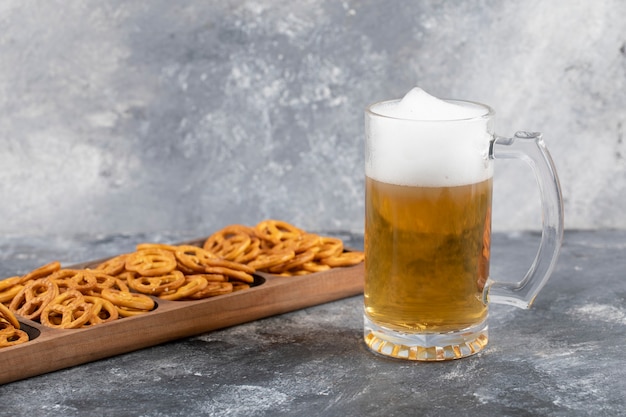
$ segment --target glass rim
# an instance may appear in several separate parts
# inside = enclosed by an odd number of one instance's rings
[[[477,116],[460,118],[440,119],[412,119],[408,118],[391,116],[378,112],[374,110],[375,107],[398,102],[402,100],[399,98],[397,99],[393,99],[380,101],[370,104],[365,110],[367,114],[378,117],[393,120],[412,122],[422,122],[429,123],[463,121],[468,121],[486,119],[495,116],[495,110],[488,105],[478,102],[468,100],[452,99],[442,99],[442,101],[453,103],[470,104],[485,109],[485,113]]]

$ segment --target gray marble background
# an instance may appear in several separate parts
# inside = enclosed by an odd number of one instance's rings
[[[13,234],[45,232],[61,234],[178,231],[200,235],[232,222],[253,224],[265,218],[281,218],[310,230],[363,230],[363,107],[374,101],[397,97],[417,84],[435,95],[481,101],[497,109],[499,135],[511,135],[517,130],[542,130],[559,171],[564,192],[567,228],[626,228],[626,2],[619,0],[496,1],[492,0],[435,1],[237,0],[216,1],[180,0],[82,2],[19,0],[2,0],[0,12],[0,233]],[[496,161],[494,230],[536,229],[540,220],[538,193],[528,168],[508,161]]]

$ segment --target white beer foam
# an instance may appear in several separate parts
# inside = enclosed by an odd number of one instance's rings
[[[385,117],[376,117],[368,116],[369,134],[367,138],[369,151],[366,157],[366,175],[375,180],[393,184],[419,186],[459,186],[483,181],[493,176],[493,165],[489,157],[489,143],[491,139],[491,117],[481,117],[489,114],[489,109],[480,105],[466,102],[450,102],[436,98],[415,87],[403,99],[376,104],[370,108],[371,112]]]
[[[408,92],[400,101],[382,103],[377,109],[377,113],[390,117],[413,120],[448,120],[467,119],[484,115],[487,111],[484,107],[467,103],[452,102],[439,99],[429,94],[420,88],[416,87]]]

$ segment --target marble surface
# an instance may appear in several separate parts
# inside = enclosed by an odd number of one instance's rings
[[[568,228],[626,228],[626,141],[623,136],[626,128],[626,2],[619,0],[498,1],[494,0],[425,1],[325,0],[277,1],[261,0],[113,0],[91,4],[61,0],[3,0],[0,6],[0,201],[12,201],[0,206],[0,233],[36,233],[41,230],[62,234],[195,230],[200,226],[238,222],[252,224],[267,218],[285,219],[308,229],[333,228],[363,232],[363,109],[372,102],[398,97],[417,84],[436,96],[485,102],[497,110],[497,134],[510,137],[518,130],[542,131],[562,179]],[[494,229],[503,231],[535,229],[540,217],[533,178],[526,167],[496,162]]]
[[[560,260],[553,276],[529,311],[493,304],[490,314],[490,345],[475,357],[441,363],[411,363],[378,357],[368,352],[361,339],[363,297],[357,296],[189,338],[0,386],[0,416],[214,416],[366,416],[371,415],[406,416],[478,415],[517,416],[623,416],[626,405],[626,357],[623,353],[626,340],[626,231],[568,231],[565,238]],[[141,234],[62,237],[39,236],[0,237],[0,277],[22,273],[50,259],[77,262],[115,254],[128,249],[141,240],[176,242],[198,236]],[[539,237],[533,233],[499,233],[494,236],[492,277],[514,281],[524,273],[535,253]],[[355,247],[363,243],[359,235],[339,234]],[[17,365],[0,362],[0,368]]]

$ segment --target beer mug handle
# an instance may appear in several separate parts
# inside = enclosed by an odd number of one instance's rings
[[[532,167],[540,190],[542,214],[542,233],[540,246],[533,263],[523,279],[517,283],[513,283],[488,280],[483,293],[485,302],[511,305],[522,308],[529,308],[539,292],[547,282],[556,264],[563,237],[563,205],[560,185],[553,161],[542,139],[541,133],[531,132],[517,132],[513,138],[494,137],[490,151],[490,157],[494,159],[521,159]]]

